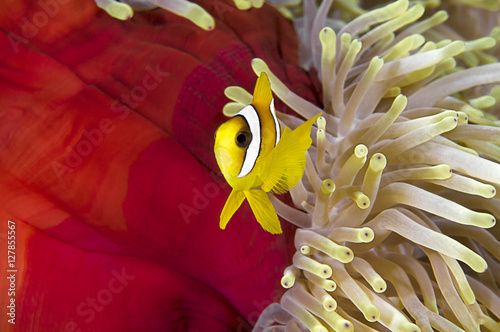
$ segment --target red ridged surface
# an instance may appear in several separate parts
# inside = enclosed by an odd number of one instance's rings
[[[274,236],[262,231],[246,202],[223,232],[218,226],[219,215],[230,190],[218,171],[213,154],[213,132],[225,119],[220,110],[227,101],[222,92],[228,85],[238,85],[252,91],[256,78],[249,65],[253,57],[264,58],[275,74],[308,99],[315,99],[309,78],[297,65],[296,40],[291,24],[270,7],[243,12],[223,1],[201,3],[216,19],[216,29],[211,32],[203,31],[189,21],[162,10],[137,13],[132,20],[123,22],[111,18],[90,0],[48,1],[4,1],[0,6],[0,204],[0,232],[3,252],[8,219],[16,222],[16,325],[8,324],[4,311],[10,298],[5,295],[9,286],[5,277],[0,281],[1,331],[190,331],[246,331],[264,307],[282,294],[279,283],[284,267],[290,262],[294,228],[284,223],[284,236]],[[6,260],[2,258],[0,269],[7,271]],[[131,278],[120,283],[117,274]]]

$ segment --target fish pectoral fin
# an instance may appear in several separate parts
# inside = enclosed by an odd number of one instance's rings
[[[311,143],[311,139],[307,137],[301,139],[296,137],[289,128],[285,128],[281,140],[270,155],[269,161],[264,166],[266,170],[263,172],[261,180],[263,181],[261,188],[267,192],[272,191],[278,194],[285,193],[295,186],[302,178],[305,166],[305,152],[309,147]]]
[[[272,191],[278,194],[285,193],[295,186],[302,178],[306,161],[305,153],[309,148],[312,142],[310,135],[312,125],[321,114],[321,113],[308,120],[292,131],[288,128],[285,129],[279,143],[273,150],[263,161],[263,169],[261,177],[262,183],[261,188],[267,192]]]
[[[268,196],[263,190],[259,189],[253,189],[249,190],[245,190],[244,193],[255,216],[257,220],[263,229],[273,234],[281,234],[282,232],[281,225],[275,210]]]
[[[238,209],[241,205],[245,198],[245,194],[242,191],[233,189],[230,194],[225,204],[220,216],[220,228],[225,229],[229,221],[233,215]]]

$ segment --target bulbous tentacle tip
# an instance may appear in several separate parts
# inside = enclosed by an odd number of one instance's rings
[[[374,291],[378,293],[382,293],[386,291],[387,287],[387,285],[385,281],[383,279],[379,278],[380,279],[375,280],[372,285],[371,285]]]
[[[356,191],[352,193],[352,197],[351,198],[355,201],[358,208],[362,209],[366,209],[370,207],[370,201],[369,197],[362,192],[360,191]]]
[[[281,284],[283,288],[287,289],[290,288],[295,284],[296,280],[299,275],[299,270],[295,267],[293,265],[288,267],[284,270],[283,276],[281,280]]]
[[[239,10],[248,10],[248,9],[252,8],[252,1],[250,0],[234,0],[234,3]]]
[[[311,251],[311,247],[306,245],[302,245],[300,249],[301,253],[305,255],[309,255]]]
[[[324,131],[325,129],[326,131],[326,121],[325,117],[321,116],[319,118],[318,116],[317,123],[318,129],[320,129]]]
[[[111,16],[117,19],[122,20],[127,20],[133,17],[134,12],[131,6],[125,3],[115,1],[111,0],[95,0],[98,7],[104,10]]]
[[[336,323],[333,327],[335,331],[342,332],[350,332],[354,331],[354,327],[352,323],[347,320],[343,319],[338,319],[337,318]]]
[[[373,172],[379,172],[386,168],[387,162],[387,160],[385,156],[381,153],[375,153],[370,160],[369,166],[371,170],[375,171]]]
[[[252,6],[256,8],[261,8],[263,5],[265,1],[263,0],[252,0]]]
[[[335,311],[335,310],[337,307],[337,303],[334,299],[329,296],[324,296],[322,300],[322,304],[325,310],[329,312]]]
[[[201,7],[193,3],[189,3],[182,11],[179,11],[178,15],[182,16],[188,19],[204,30],[209,31],[213,30],[215,27],[215,21],[213,17]]]
[[[332,194],[335,190],[336,187],[334,182],[331,179],[327,179],[322,182],[321,189],[320,189],[323,194],[328,196]]]
[[[368,227],[364,227],[360,229],[359,230],[358,234],[359,238],[360,239],[358,239],[360,243],[368,243],[372,241],[373,241],[375,235],[373,230]]]
[[[281,282],[282,287],[286,289],[290,288],[294,285],[295,281],[295,278],[289,275],[286,275],[282,277]]]
[[[496,103],[496,99],[492,96],[487,95],[489,96],[481,96],[476,98],[470,99],[469,100],[470,105],[475,108],[480,109],[486,109],[491,107],[495,105]]]
[[[362,309],[364,309],[363,313],[366,320],[370,322],[374,322],[378,320],[380,317],[380,313],[379,309],[372,304],[370,303],[369,303]]]

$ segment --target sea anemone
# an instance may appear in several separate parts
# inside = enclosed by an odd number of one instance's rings
[[[137,13],[131,20],[115,20],[87,0],[8,1],[0,3],[0,44],[3,54],[0,61],[0,244],[3,250],[0,266],[3,277],[0,281],[1,331],[74,331],[223,331],[248,330],[249,324],[280,290],[279,281],[293,248],[287,243],[292,225],[283,225],[284,236],[276,237],[261,231],[249,208],[242,207],[237,215],[239,222],[223,233],[217,221],[230,189],[214,171],[217,167],[213,152],[213,133],[224,117],[220,111],[225,103],[224,88],[229,85],[240,85],[250,88],[255,82],[249,63],[256,56],[264,58],[276,74],[287,64],[296,64],[295,41],[292,24],[269,6],[252,13],[237,10],[231,3],[224,3],[226,11],[219,16],[211,1],[197,2],[217,19],[217,29],[205,31],[186,19],[160,9]],[[6,240],[11,235],[15,224],[15,273],[15,284],[5,277],[9,266]],[[7,308],[15,299],[15,309]]]
[[[308,154],[304,179],[290,192],[295,207],[290,207],[276,198],[272,200],[279,215],[297,226],[293,264],[284,270],[282,286],[287,289],[279,304],[272,304],[263,312],[254,330],[379,331],[461,331],[500,330],[500,300],[498,287],[500,266],[500,244],[494,231],[490,231],[500,213],[497,193],[500,183],[500,131],[498,118],[484,111],[496,104],[494,83],[500,83],[500,65],[494,57],[483,52],[495,46],[495,38],[485,37],[470,41],[446,39],[453,35],[442,24],[447,18],[446,11],[436,11],[422,19],[426,8],[421,4],[400,0],[383,7],[366,12],[344,25],[336,32],[325,24],[331,1],[324,1],[315,13],[309,0],[304,3],[304,15],[298,22],[303,67],[316,69],[322,88],[323,105],[319,107],[295,94],[259,58],[252,61],[254,73],[268,73],[274,94],[300,116],[307,119],[323,110],[324,116],[317,121],[317,129],[313,130],[314,143]],[[231,115],[250,101],[249,93],[237,87],[229,87],[225,94],[235,102],[227,104],[223,113]],[[293,129],[304,121],[293,115],[278,113],[281,122]],[[470,90],[478,86],[489,87],[487,94],[471,97]]]

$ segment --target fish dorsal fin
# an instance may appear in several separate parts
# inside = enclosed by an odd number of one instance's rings
[[[273,98],[271,90],[271,85],[268,77],[265,72],[261,72],[261,73],[256,83],[253,96],[252,104],[259,109],[269,109],[269,106]]]

